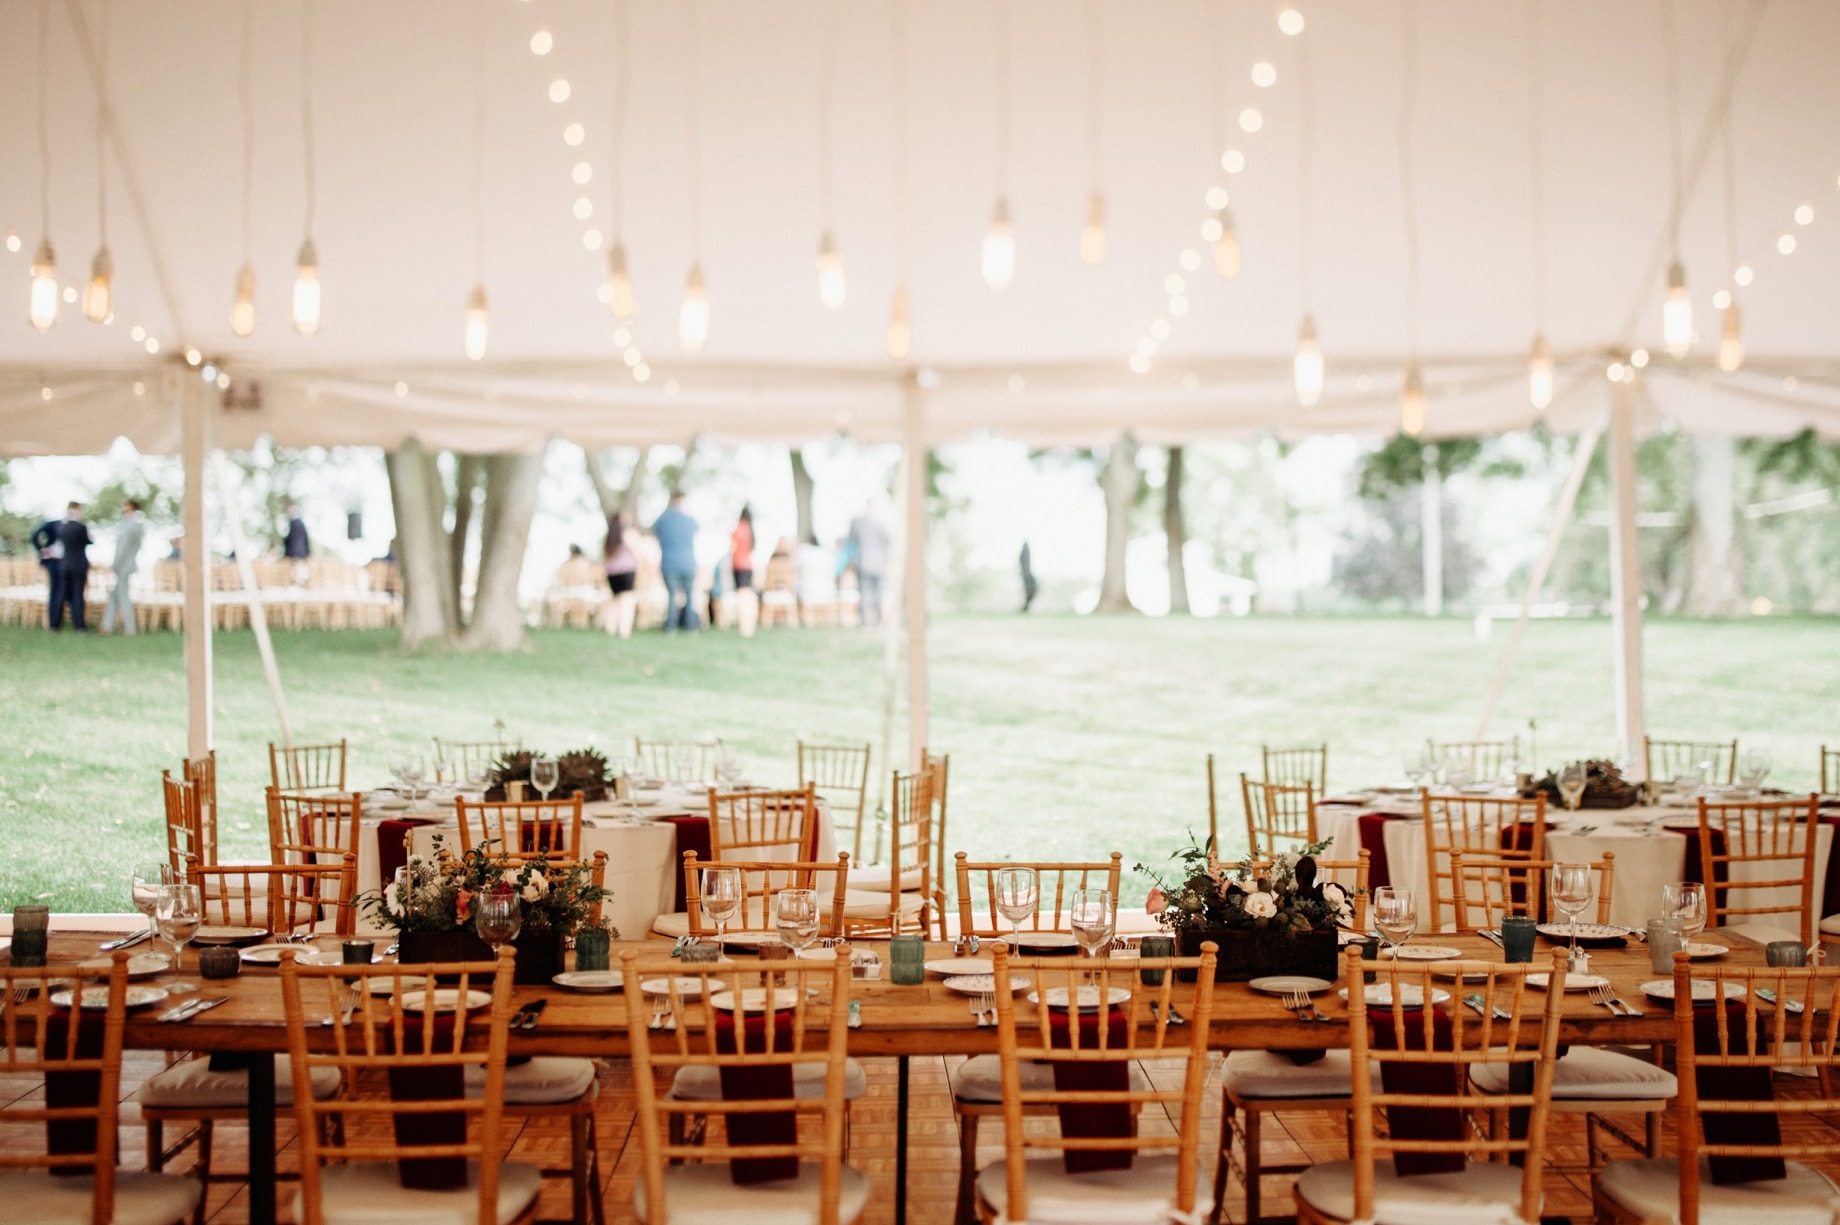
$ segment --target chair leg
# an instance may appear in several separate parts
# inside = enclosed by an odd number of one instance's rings
[[[1645,1113],[1645,1139],[1644,1148],[1645,1156],[1652,1159],[1659,1156],[1660,1146],[1660,1130],[1661,1112],[1650,1111]]]
[[[1209,1225],[1219,1225],[1223,1217],[1223,1204],[1231,1161],[1232,1138],[1234,1133],[1236,1112],[1230,1095],[1223,1088],[1222,1095],[1223,1102],[1214,1186],[1214,1201]]]
[[[591,1115],[575,1114],[570,1117],[571,1149],[571,1164],[572,1220],[575,1225],[587,1225],[590,1195],[589,1180],[588,1134]]]
[[[196,1172],[201,1184],[201,1192],[193,1219],[193,1225],[204,1225],[211,1178],[211,1165],[213,1149],[213,1122],[209,1118],[200,1121],[197,1138],[198,1150]]]
[[[955,1225],[971,1225],[976,1219],[975,1190],[976,1170],[976,1153],[980,1116],[973,1113],[960,1112],[958,1116],[960,1135],[960,1166]]]
[[[1244,1158],[1244,1185],[1246,1208],[1246,1219],[1249,1225],[1258,1225],[1262,1219],[1260,1189],[1261,1176],[1260,1167],[1260,1113],[1256,1111],[1246,1111],[1242,1127]]]
[[[158,1120],[150,1119],[145,1121],[147,1152],[147,1167],[150,1172],[158,1173],[162,1171],[164,1166],[163,1135],[163,1123]]]

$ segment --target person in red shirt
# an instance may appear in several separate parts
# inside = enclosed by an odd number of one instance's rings
[[[752,638],[758,619],[758,596],[753,586],[753,564],[752,553],[754,542],[751,508],[744,504],[731,537],[730,561],[733,574],[738,628],[744,638]]]

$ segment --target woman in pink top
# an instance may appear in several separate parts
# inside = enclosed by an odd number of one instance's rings
[[[604,567],[612,598],[605,621],[606,632],[630,639],[634,626],[636,610],[635,584],[636,580],[637,558],[626,538],[621,515],[615,513],[609,517],[604,554]]]
[[[730,563],[733,573],[738,627],[744,638],[751,638],[755,631],[758,615],[758,597],[752,585],[753,572],[752,551],[754,544],[751,509],[744,504],[731,537]]]

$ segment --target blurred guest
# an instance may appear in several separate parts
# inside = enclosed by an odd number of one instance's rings
[[[122,635],[136,634],[135,613],[131,603],[130,580],[138,568],[138,559],[144,537],[144,519],[139,501],[131,498],[124,501],[122,519],[115,538],[115,550],[111,567],[114,583],[102,617],[101,630],[104,634],[115,632],[117,625]]]
[[[1038,593],[1038,584],[1033,571],[1030,544],[1025,540],[1021,548],[1019,559],[1019,565],[1024,597],[1021,610],[1024,614],[1029,612],[1032,604]]]
[[[754,634],[758,619],[758,597],[753,585],[754,571],[753,555],[754,543],[753,521],[750,507],[744,504],[731,537],[731,561],[735,590],[736,620],[742,637],[751,638]]]
[[[668,600],[664,629],[668,635],[681,628],[694,631],[700,628],[700,619],[692,601],[696,571],[695,552],[696,522],[683,508],[683,493],[673,490],[667,508],[653,524],[652,531],[660,546],[662,576],[667,588]]]
[[[795,594],[806,625],[815,624],[821,618],[827,619],[834,610],[837,597],[837,586],[833,555],[817,541],[815,534],[808,534],[795,552]]]
[[[31,544],[37,551],[39,562],[45,573],[47,588],[47,624],[53,624],[52,619],[61,605],[60,572],[62,545],[59,532],[63,519],[53,519],[41,523],[31,534]]]
[[[65,518],[54,526],[60,549],[60,560],[57,586],[53,594],[49,610],[49,626],[54,631],[61,630],[64,605],[69,604],[73,628],[79,632],[86,632],[85,588],[88,574],[87,548],[92,542],[86,526],[81,520],[82,506],[71,501]]]
[[[287,525],[283,546],[283,555],[286,559],[303,561],[309,559],[311,554],[310,540],[306,526],[300,517],[297,504],[290,502],[286,505]]]
[[[861,605],[861,621],[864,626],[880,624],[882,618],[881,597],[889,556],[890,544],[887,530],[873,512],[873,505],[867,504],[851,524],[849,540],[854,554]]]
[[[612,598],[605,621],[607,633],[630,639],[634,625],[636,610],[635,588],[637,567],[637,558],[626,535],[621,514],[615,513],[609,517],[604,554],[604,568]]]

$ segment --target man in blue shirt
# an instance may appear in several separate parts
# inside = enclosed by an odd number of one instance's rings
[[[679,627],[695,631],[701,626],[692,598],[696,571],[695,550],[697,523],[682,507],[682,492],[673,491],[667,508],[651,527],[660,547],[662,576],[668,591],[667,613],[664,625],[665,633],[675,633]]]

